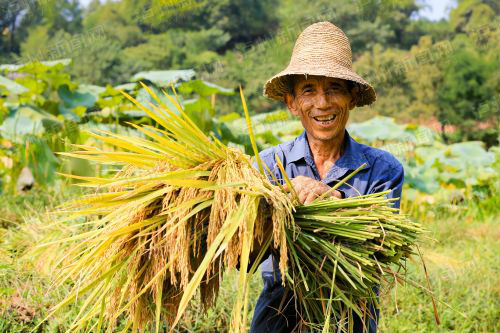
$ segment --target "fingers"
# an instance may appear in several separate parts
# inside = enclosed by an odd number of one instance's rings
[[[296,193],[301,204],[307,204],[312,202],[318,197],[329,190],[331,190],[329,186],[323,183],[312,178],[307,177],[303,176],[299,176],[291,179],[291,184]],[[343,197],[339,191],[334,191],[328,194],[331,197],[340,199]],[[283,187],[285,191],[290,192],[291,190],[289,186],[286,183]]]
[[[303,191],[298,193],[299,200],[301,204],[304,204],[309,194],[309,193],[305,192],[307,191]]]
[[[342,199],[342,195],[339,191],[335,190],[335,192],[334,190],[331,196],[334,198],[341,199]]]
[[[322,192],[321,188],[320,188],[314,184],[311,185],[303,186],[298,193],[299,199],[302,204],[307,204],[313,202]]]
[[[291,179],[291,183],[294,190],[298,193],[301,189],[302,188],[304,183],[307,182],[307,177],[302,176],[298,176],[298,177]],[[291,190],[288,185],[288,184],[284,183],[283,188],[286,192],[290,192]]]
[[[312,191],[308,193],[306,198],[303,204],[308,204],[312,202],[319,196],[317,192],[316,191]]]
[[[303,176],[299,176],[297,177],[292,179],[292,184],[294,188],[297,193],[304,191],[307,188],[312,186],[316,181],[314,179],[307,177]]]

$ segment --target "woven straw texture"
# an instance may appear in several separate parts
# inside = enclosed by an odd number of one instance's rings
[[[342,30],[330,22],[318,22],[307,27],[299,36],[294,46],[290,62],[286,69],[277,74],[267,81],[264,87],[264,96],[275,100],[284,101],[284,93],[288,91],[286,76],[298,74],[323,76],[353,81],[360,85],[360,97],[356,106],[362,106],[372,104],[376,99],[376,94],[374,88],[356,73],[352,70],[352,53],[348,38]]]

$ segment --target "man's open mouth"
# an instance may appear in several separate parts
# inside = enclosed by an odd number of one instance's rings
[[[313,119],[322,124],[328,124],[334,121],[336,117],[336,114],[329,114],[331,115],[319,116],[313,117]]]

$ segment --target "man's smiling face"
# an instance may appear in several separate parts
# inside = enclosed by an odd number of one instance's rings
[[[302,75],[297,75],[293,80],[290,88],[293,89],[293,94],[285,94],[285,100],[291,113],[300,118],[303,126],[309,135],[318,140],[327,141],[342,135],[349,117],[349,111],[354,108],[356,102],[355,97],[350,90],[346,80],[321,76],[308,76],[307,79]]]

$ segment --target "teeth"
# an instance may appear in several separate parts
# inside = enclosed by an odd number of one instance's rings
[[[320,121],[326,121],[333,120],[335,117],[335,115],[328,115],[326,116],[322,116],[314,117],[315,120]]]

